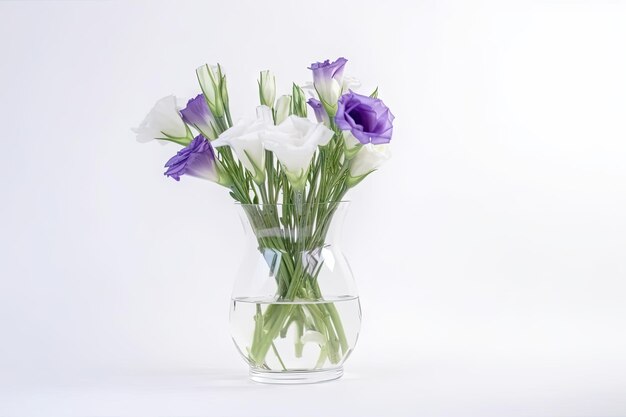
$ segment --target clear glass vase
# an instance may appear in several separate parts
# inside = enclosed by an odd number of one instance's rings
[[[250,376],[253,381],[269,383],[306,383],[326,381],[338,378],[343,374],[343,364],[354,348],[360,331],[361,311],[355,282],[350,268],[337,242],[349,202],[332,203],[295,205],[277,204],[239,205],[241,218],[249,243],[243,255],[233,291],[230,314],[230,323],[232,338],[239,351],[250,367]]]

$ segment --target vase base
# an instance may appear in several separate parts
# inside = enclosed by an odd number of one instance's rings
[[[318,370],[276,371],[270,371],[258,369],[250,369],[250,379],[255,382],[270,384],[286,384],[290,385],[297,384],[308,384],[324,382],[334,380],[340,378],[343,374],[343,367],[336,368],[325,370]]]

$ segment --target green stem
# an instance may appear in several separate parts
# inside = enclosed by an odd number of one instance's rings
[[[260,195],[263,205],[250,210],[248,215],[258,240],[260,251],[273,250],[280,258],[280,263],[273,271],[277,284],[276,299],[282,303],[269,304],[261,318],[255,317],[255,330],[249,352],[250,359],[261,367],[265,362],[265,358],[270,348],[278,355],[274,340],[279,337],[285,337],[290,326],[295,323],[295,357],[302,356],[303,345],[301,340],[305,329],[314,329],[324,335],[326,342],[320,346],[321,352],[318,365],[322,366],[326,360],[336,364],[347,354],[349,347],[341,319],[335,304],[320,302],[324,300],[317,281],[320,265],[313,272],[306,263],[307,254],[323,247],[334,214],[342,197],[346,194],[349,169],[349,162],[344,160],[342,139],[337,135],[328,146],[321,148],[314,159],[307,180],[309,185],[303,190],[293,190],[280,164],[274,165],[272,153],[266,153],[266,183],[253,185],[248,177],[247,188]],[[282,204],[279,210],[276,204],[282,192]],[[297,299],[304,300],[303,304],[290,304]]]

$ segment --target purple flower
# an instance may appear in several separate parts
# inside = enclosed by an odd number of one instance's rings
[[[313,72],[314,86],[322,102],[327,105],[333,108],[341,93],[343,84],[343,72],[347,59],[342,57],[331,63],[327,60],[311,64],[310,68]]]
[[[164,175],[171,177],[178,181],[182,175],[187,175],[218,182],[219,178],[214,151],[209,141],[202,135],[198,135],[188,146],[184,148],[168,161],[164,166],[168,168]]]
[[[188,124],[193,126],[201,132],[203,136],[214,140],[216,137],[214,126],[215,126],[215,120],[210,110],[206,100],[203,94],[199,94],[198,96],[189,100],[186,106],[180,113],[184,121]]]
[[[314,63],[309,67],[313,72],[314,82],[320,80],[333,78],[339,80],[343,79],[343,72],[347,59],[340,57],[335,61],[331,63],[328,59],[323,62],[318,62]]]
[[[329,120],[328,115],[321,102],[314,98],[310,98],[307,102],[312,109],[314,110],[315,116],[318,122],[328,124]]]
[[[362,144],[370,143],[375,144],[389,143],[391,139],[393,128],[392,124],[394,117],[390,111],[380,99],[357,94],[351,91],[339,98],[337,112],[335,117],[335,121],[338,127],[345,131],[350,131],[355,138]]]

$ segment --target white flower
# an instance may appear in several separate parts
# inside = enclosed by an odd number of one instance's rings
[[[259,86],[259,93],[261,104],[262,104],[273,108],[276,94],[276,83],[274,75],[270,71],[266,70],[267,71],[261,71],[260,78],[258,82]]]
[[[170,140],[185,145],[189,144],[193,138],[192,138],[188,129],[182,119],[177,107],[176,98],[172,95],[159,99],[145,118],[139,127],[131,129],[137,134],[137,141],[144,143],[155,139]]]
[[[312,159],[318,147],[328,144],[334,133],[322,124],[312,122],[305,118],[294,116],[292,115],[279,125],[267,132],[263,134],[263,142],[266,149],[271,150],[280,162],[293,186],[297,188],[302,188]]]
[[[350,177],[357,178],[363,177],[377,169],[387,160],[391,157],[390,145],[386,144],[381,144],[375,145],[371,144],[367,144],[362,146],[352,161],[350,168]]]
[[[262,182],[264,179],[264,167],[265,155],[261,135],[273,126],[272,116],[272,112],[270,108],[266,106],[259,106],[257,109],[257,120],[244,119],[240,120],[227,130],[222,133],[218,138],[211,143],[214,147],[229,146],[233,149],[237,157],[248,171],[252,174],[257,182]]]
[[[275,124],[279,124],[283,122],[290,114],[291,105],[292,101],[292,97],[289,95],[283,95],[278,99],[276,103],[275,114]]]

